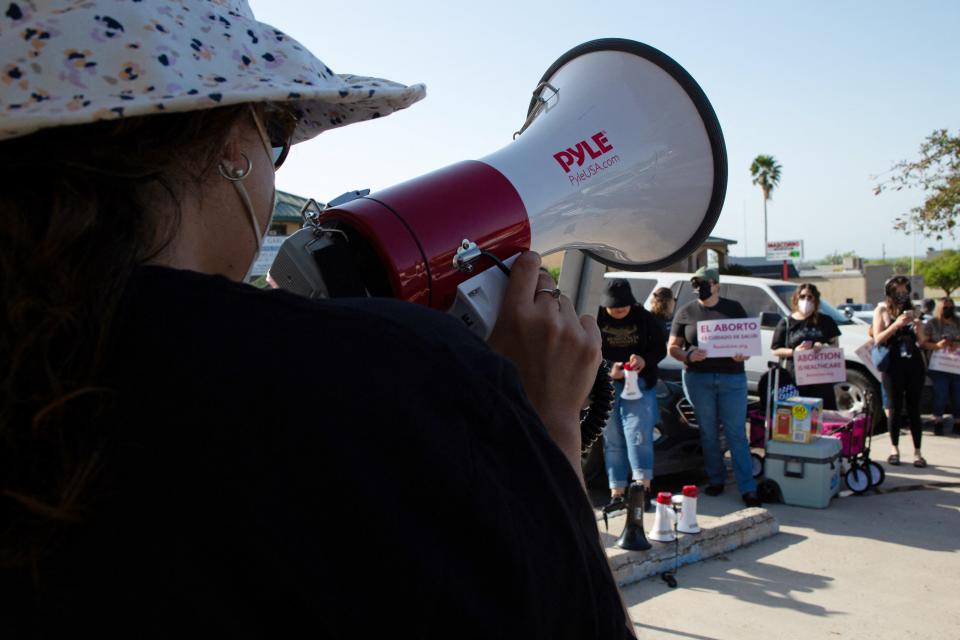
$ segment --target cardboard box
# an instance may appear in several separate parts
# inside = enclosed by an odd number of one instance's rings
[[[818,398],[794,397],[778,401],[774,419],[772,439],[777,441],[804,444],[808,444],[820,435],[822,408],[822,399]]]

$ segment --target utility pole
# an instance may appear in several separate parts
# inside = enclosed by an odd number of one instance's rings
[[[915,274],[915,268],[916,246],[916,223],[914,223],[911,234],[912,238],[911,268],[911,281]]]

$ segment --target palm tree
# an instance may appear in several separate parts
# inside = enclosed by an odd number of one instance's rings
[[[773,156],[763,155],[758,155],[751,164],[750,171],[753,178],[752,184],[761,186],[763,198],[764,254],[767,250],[767,202],[770,198],[771,192],[778,186],[781,175],[781,166],[778,164]]]

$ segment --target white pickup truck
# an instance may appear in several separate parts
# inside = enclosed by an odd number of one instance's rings
[[[839,409],[862,410],[868,396],[872,399],[871,409],[876,420],[881,418],[880,382],[872,369],[856,354],[856,350],[868,341],[868,325],[852,320],[822,300],[820,310],[835,320],[841,331],[838,344],[843,350],[846,363],[847,379],[845,383],[834,385]],[[799,283],[759,278],[721,275],[720,296],[740,302],[750,316],[761,318],[764,345],[769,347],[776,324],[790,312],[790,300]],[[670,288],[677,299],[677,308],[695,299],[696,295],[690,283],[691,274],[664,272],[608,272],[604,278],[624,278],[630,281],[634,296],[649,308],[653,290],[662,287]],[[745,364],[750,392],[757,393],[759,379],[768,369],[768,364],[777,361],[769,352],[764,355],[751,357]],[[668,356],[659,365],[664,379],[679,379],[681,364]]]

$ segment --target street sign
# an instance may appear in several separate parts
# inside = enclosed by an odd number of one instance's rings
[[[799,260],[803,259],[803,240],[792,240],[790,241],[768,241],[766,249],[766,258],[769,260]]]
[[[258,276],[265,275],[269,270],[279,250],[280,246],[288,236],[272,236],[268,235],[263,238],[263,246],[251,272],[251,276]]]

